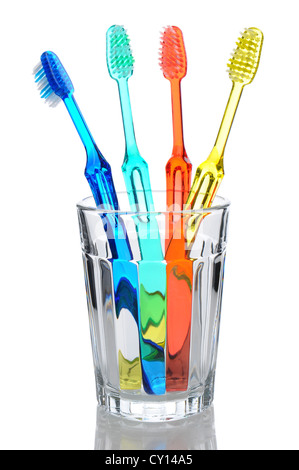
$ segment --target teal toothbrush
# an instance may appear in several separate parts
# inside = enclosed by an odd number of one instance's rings
[[[141,156],[138,149],[135,136],[128,84],[128,80],[133,73],[134,60],[132,55],[129,38],[124,27],[115,25],[110,27],[107,33],[107,63],[110,76],[117,81],[121,106],[126,146],[125,155],[122,170],[128,194],[131,210],[140,214],[136,216],[135,221],[141,255],[139,266],[140,304],[140,318],[139,322],[140,336],[141,362],[144,388],[147,393],[154,394],[165,394],[165,351],[166,329],[166,270],[158,226],[155,215],[144,214],[154,210],[154,205],[149,176],[148,165]]]

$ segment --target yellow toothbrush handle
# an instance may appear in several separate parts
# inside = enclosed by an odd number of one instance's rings
[[[224,176],[223,159],[224,151],[242,93],[243,89],[243,83],[234,83],[231,92],[213,150],[207,160],[198,167],[186,205],[188,209],[198,210],[207,208],[211,206],[220,184]],[[188,220],[186,231],[186,240],[189,247],[190,248],[203,217],[202,215],[193,215]]]
[[[244,88],[244,84],[239,82],[233,82],[233,85],[224,114],[215,144],[219,157],[223,159],[224,152],[229,135],[240,100]]]
[[[213,197],[224,175],[223,164],[223,159],[220,157],[216,147],[214,147],[208,159],[198,167],[196,173],[187,201],[186,205],[188,209],[200,210],[198,209],[209,207],[213,199]]]
[[[187,202],[187,210],[198,210],[210,207],[212,203],[220,183],[224,175],[223,166],[223,157],[225,148],[244,86],[250,84],[253,80],[257,71],[259,63],[263,41],[263,33],[257,28],[246,29],[237,43],[237,47],[234,51],[233,55],[228,64],[229,70],[229,75],[233,83],[232,89],[214,147],[208,159],[198,167],[196,174]],[[186,229],[186,239],[189,250],[192,246],[192,243],[197,230],[204,216],[199,213],[187,218]]]
[[[224,176],[223,163],[223,158],[220,157],[216,147],[214,147],[208,159],[198,167],[190,193],[186,205],[188,209],[198,211],[202,209],[210,207],[220,184]],[[196,214],[198,215],[192,215],[188,220],[186,231],[186,237],[187,245],[190,247],[200,224],[203,218],[203,215]]]

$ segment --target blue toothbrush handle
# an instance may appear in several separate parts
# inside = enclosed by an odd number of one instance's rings
[[[110,166],[96,146],[94,146],[91,151],[87,151],[87,162],[85,171],[85,175],[91,189],[97,207],[104,210],[119,210],[119,205],[118,200],[114,185]],[[119,215],[107,212],[102,214],[102,219],[109,243],[113,258],[118,259],[129,260],[133,258],[129,240],[123,220]]]
[[[87,161],[85,171],[85,175],[90,185],[96,204],[98,208],[114,210],[118,210],[119,206],[116,192],[112,176],[111,168],[109,164],[105,159],[95,144],[91,149],[86,148],[87,154]]]

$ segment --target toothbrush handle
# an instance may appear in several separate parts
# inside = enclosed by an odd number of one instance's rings
[[[224,176],[223,158],[226,145],[244,87],[243,83],[233,82],[232,88],[225,111],[216,140],[213,150],[207,160],[198,167],[190,193],[187,201],[187,205],[190,209],[199,210],[202,208],[207,208],[211,206],[219,186]],[[189,248],[191,247],[196,233],[201,222],[204,216],[196,215],[190,217],[186,226],[186,238]]]
[[[208,159],[198,167],[186,205],[188,209],[201,210],[199,209],[209,207],[212,203],[220,183],[224,176],[223,161],[222,157],[219,154],[215,146]]]
[[[173,149],[172,156],[166,166],[166,186],[167,190],[166,201],[168,211],[179,211],[183,210],[190,190],[191,180],[192,165],[186,153],[184,146],[182,110],[181,93],[181,79],[170,79],[171,89],[172,115],[173,131]],[[170,212],[168,223],[166,227],[165,242],[165,246],[166,252],[173,233],[173,229],[176,217],[180,218],[180,214],[177,216]]]
[[[148,166],[146,162],[141,156],[138,150],[135,135],[133,121],[130,98],[128,86],[128,79],[119,79],[118,82],[119,94],[121,106],[126,146],[126,151],[122,170],[126,185],[131,208],[132,211],[147,212],[153,210],[153,203]]]
[[[173,235],[173,231],[174,225],[180,220],[180,214],[176,214],[176,211],[180,211],[184,209],[190,190],[191,179],[192,165],[187,156],[185,150],[184,151],[183,156],[179,156],[173,155],[168,162],[166,166],[166,182],[167,192],[166,197],[167,211],[169,211],[169,219],[166,226],[165,241],[165,248],[167,252],[167,249],[170,241]]]
[[[118,200],[112,177],[111,167],[102,155],[98,148],[94,145],[92,149],[87,152],[87,162],[85,170],[85,175],[91,189],[97,208],[106,210],[119,210],[119,205]],[[131,260],[133,256],[131,250],[129,241],[124,223],[121,216],[108,213],[102,213],[102,218],[112,254],[113,258],[127,260]]]
[[[166,166],[166,175],[167,197],[167,210],[183,210],[183,207],[187,200],[190,191],[191,181],[191,177],[192,165],[185,151],[184,152],[183,156],[177,156],[173,155],[168,162]]]
[[[171,260],[167,261],[167,333],[166,368],[166,391],[170,392],[187,390],[189,379],[189,364],[190,342],[192,311],[193,273],[193,261],[189,259],[180,259],[175,257]]]
[[[215,146],[208,159],[198,167],[190,193],[186,205],[188,210],[193,210],[198,212],[191,215],[185,216],[183,223],[184,237],[189,251],[192,246],[193,240],[201,222],[205,215],[198,213],[201,209],[205,209],[211,206],[218,189],[224,176],[223,163],[223,158],[219,154]],[[176,237],[181,229],[177,224],[174,229],[174,233]],[[171,243],[169,248],[172,248]]]
[[[72,94],[63,100],[86,150],[87,160],[85,171],[85,175],[91,189],[97,207],[101,209],[114,210],[118,210],[119,208],[116,191],[114,185],[110,166],[97,147],[87,125],[76,101]],[[123,221],[120,217],[109,214],[103,215],[102,217],[105,227],[110,247],[115,258],[132,259],[132,254]]]
[[[112,172],[110,166],[101,153],[95,144],[92,149],[87,151],[87,161],[85,171],[85,175],[90,185],[97,207],[113,210],[118,210],[119,206],[116,192],[112,176]]]
[[[219,156],[217,149],[214,148],[208,159],[198,167],[189,196],[186,203],[186,208],[191,211],[193,210],[197,212],[190,215],[183,215],[179,214],[175,224],[174,223],[172,236],[167,247],[165,258],[168,260],[175,259],[179,256],[182,258],[188,258],[186,250],[186,243],[189,251],[195,235],[204,216],[198,212],[201,209],[210,207],[220,184],[224,176],[223,166],[222,164],[223,160]]]
[[[181,91],[181,79],[170,80],[171,88],[172,113],[173,131],[173,149],[172,156],[166,166],[167,199],[167,208],[168,208],[176,206],[176,210],[182,210],[188,196],[191,183],[190,179],[191,177],[192,165],[187,155],[184,147],[183,126],[182,112]]]
[[[154,211],[154,203],[151,189],[149,173],[147,163],[140,157],[131,157],[127,160],[125,157],[125,162],[122,168],[127,189],[131,210],[135,212],[141,212],[141,214],[135,216],[135,220],[139,243],[142,259],[147,260],[152,260],[163,259],[162,247],[161,244],[158,224],[155,216],[147,214]]]
[[[233,82],[232,88],[223,117],[216,140],[214,148],[217,148],[219,155],[223,156],[226,145],[232,126],[236,113],[243,91],[244,87],[242,83],[237,82]]]
[[[126,145],[126,151],[122,170],[125,181],[131,209],[132,211],[144,213],[136,216],[136,225],[139,237],[139,242],[142,258],[147,260],[154,259],[163,259],[162,249],[160,241],[158,225],[156,219],[145,213],[154,211],[154,204],[152,195],[148,165],[144,159],[140,155],[136,142],[133,121],[128,84],[128,79],[118,79],[118,85],[122,114]]]
[[[152,195],[148,165],[140,156],[133,156],[127,157],[126,155],[122,169],[126,185],[131,208],[132,210],[140,212],[148,212],[154,210],[153,196]]]

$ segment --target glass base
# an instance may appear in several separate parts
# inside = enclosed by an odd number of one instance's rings
[[[191,392],[187,392],[169,393],[163,396],[150,397],[131,394],[102,389],[98,397],[99,404],[105,406],[106,410],[111,414],[124,417],[128,419],[149,422],[159,422],[182,419],[202,412],[209,408],[212,405],[214,397],[214,377],[206,386]]]

